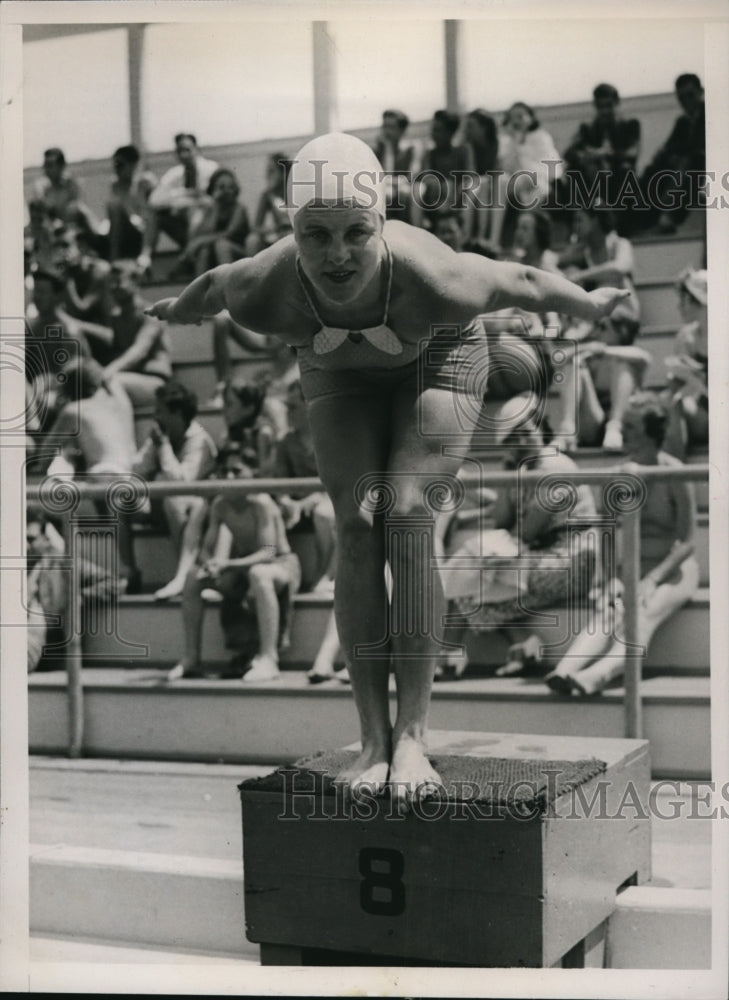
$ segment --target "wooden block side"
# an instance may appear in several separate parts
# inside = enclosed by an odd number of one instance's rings
[[[250,941],[376,954],[479,966],[542,966],[540,822],[443,818],[432,822],[410,816],[403,820],[381,815],[367,821],[324,819],[280,820],[281,806],[270,801],[270,795],[243,794],[243,831],[247,934]]]
[[[650,761],[647,749],[642,749],[557,801],[554,815],[545,817],[543,825],[544,880],[544,951],[546,963],[551,964],[610,915],[614,909],[617,889],[635,872],[640,883],[650,878],[650,820],[647,810],[650,776]]]

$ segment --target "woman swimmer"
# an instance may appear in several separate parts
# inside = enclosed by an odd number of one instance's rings
[[[593,320],[606,316],[629,293],[604,286],[589,293],[556,274],[451,250],[429,233],[399,221],[385,221],[385,195],[381,166],[370,149],[355,137],[334,132],[307,142],[294,159],[288,186],[293,234],[250,258],[216,268],[195,279],[178,297],[160,300],[149,311],[173,323],[196,323],[227,308],[236,322],[264,334],[278,335],[297,350],[319,472],[335,508],[339,553],[334,610],[360,720],[362,749],[353,765],[340,776],[353,794],[389,789],[398,810],[403,813],[419,798],[437,793],[441,781],[426,756],[427,716],[445,606],[439,575],[430,567],[434,488],[456,473],[478,420],[488,373],[487,341],[475,317],[513,305],[532,312],[554,311]],[[397,683],[397,711],[394,726],[389,715],[388,680],[391,666]],[[388,562],[391,575],[391,599],[385,579]]]

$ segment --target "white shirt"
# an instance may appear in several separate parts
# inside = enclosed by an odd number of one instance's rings
[[[218,168],[218,163],[198,155],[196,159],[197,175],[196,187],[192,189],[185,187],[185,168],[183,164],[178,164],[164,173],[159,182],[149,196],[149,205],[154,208],[180,208],[197,204],[206,191],[211,177]]]

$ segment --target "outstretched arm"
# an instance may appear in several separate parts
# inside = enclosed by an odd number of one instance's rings
[[[630,294],[629,290],[601,287],[589,293],[559,274],[519,264],[491,261],[478,255],[462,254],[457,257],[461,272],[462,288],[469,299],[473,298],[479,312],[491,312],[509,307],[517,307],[533,313],[552,311],[594,321],[609,315],[618,302]]]
[[[203,318],[214,316],[227,307],[226,289],[230,281],[244,278],[247,261],[240,261],[233,264],[222,265],[202,274],[184,289],[178,297],[166,298],[159,301],[144,311],[149,315],[180,324],[199,324]]]

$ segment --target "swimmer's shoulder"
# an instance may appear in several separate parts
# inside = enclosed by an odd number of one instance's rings
[[[467,311],[475,312],[482,311],[488,292],[492,270],[499,265],[482,256],[469,253],[457,253],[428,231],[393,219],[385,224],[384,234],[393,256],[395,270],[409,286],[431,299],[432,303],[442,300],[452,307],[455,299],[459,299]]]
[[[303,323],[312,323],[296,277],[296,246],[293,236],[287,236],[255,255],[230,265],[225,282],[225,292],[226,304],[234,321],[259,333],[281,336],[289,343],[295,344],[311,337],[296,337],[295,332]]]

